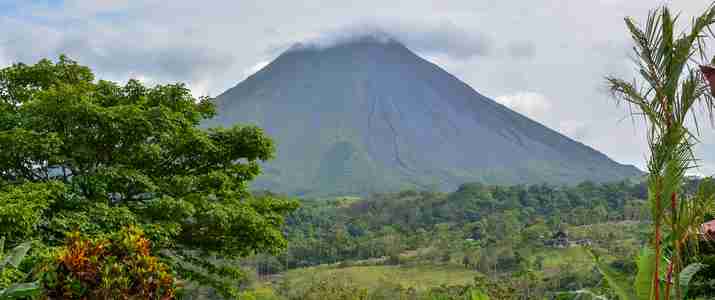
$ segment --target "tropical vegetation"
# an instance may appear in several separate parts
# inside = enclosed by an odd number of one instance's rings
[[[541,299],[704,299],[715,294],[715,243],[703,232],[702,224],[715,218],[715,180],[687,175],[699,163],[695,154],[702,117],[710,117],[715,104],[707,76],[697,69],[705,63],[709,29],[715,22],[715,6],[710,6],[681,33],[675,16],[666,6],[652,11],[643,25],[628,17],[625,24],[633,40],[639,79],[606,78],[611,92],[647,123],[648,160],[646,177],[608,183],[585,182],[566,186],[544,184],[501,186],[467,182],[452,192],[413,190],[390,193],[296,200],[267,191],[249,191],[249,183],[261,173],[261,163],[275,157],[275,143],[257,126],[206,127],[216,113],[212,98],[195,98],[183,83],[148,87],[133,79],[123,84],[97,79],[90,69],[64,56],[30,65],[18,63],[0,70],[0,300],[9,299],[327,299],[422,299],[426,300]]]
[[[231,280],[239,280],[243,273],[229,265],[214,265],[217,258],[237,258],[257,250],[275,252],[287,247],[281,229],[286,214],[298,205],[289,199],[265,196],[252,197],[246,183],[260,173],[259,161],[271,159],[274,154],[273,141],[258,128],[238,125],[231,128],[201,128],[201,122],[216,113],[209,98],[194,98],[183,84],[160,85],[149,88],[134,79],[123,85],[96,79],[90,69],[62,55],[57,62],[42,60],[34,65],[16,64],[0,70],[0,217],[0,233],[11,246],[30,240],[37,241],[38,252],[63,245],[66,233],[73,232],[98,238],[110,236],[130,226],[140,229],[152,244],[153,254],[161,256],[173,271],[185,278],[216,286],[227,295],[237,292]]]
[[[647,165],[648,171],[648,200],[653,220],[653,230],[651,244],[643,251],[639,260],[639,276],[633,289],[622,285],[622,281],[612,278],[611,283],[623,299],[684,299],[687,295],[687,278],[698,269],[698,265],[684,266],[684,254],[689,246],[698,244],[698,233],[706,212],[713,209],[715,194],[711,183],[707,180],[696,194],[683,194],[683,182],[687,172],[696,166],[697,160],[694,154],[694,148],[697,144],[697,117],[696,108],[699,104],[706,111],[711,113],[713,108],[713,96],[707,80],[694,61],[706,62],[706,42],[708,30],[715,21],[715,6],[710,6],[703,14],[694,18],[690,27],[682,33],[678,33],[677,15],[673,15],[666,6],[651,12],[644,26],[640,26],[630,18],[626,18],[626,24],[635,44],[634,48],[641,80],[628,81],[613,77],[606,78],[614,96],[628,103],[647,123],[647,138],[650,152]],[[602,268],[605,276],[610,277],[610,272]],[[696,130],[691,129],[690,122],[694,124]]]

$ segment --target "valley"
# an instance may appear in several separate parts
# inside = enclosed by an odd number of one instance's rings
[[[646,192],[644,184],[623,182],[612,184],[583,183],[573,187],[560,187],[544,185],[502,187],[467,183],[452,193],[406,191],[400,193],[376,195],[364,198],[340,198],[303,201],[302,207],[288,218],[288,251],[280,256],[258,255],[244,262],[244,266],[256,272],[257,276],[248,283],[256,292],[280,299],[341,299],[340,293],[364,293],[373,299],[401,299],[408,296],[422,299],[436,293],[453,293],[473,286],[492,286],[493,291],[510,294],[509,299],[549,298],[582,290],[608,292],[603,278],[596,269],[591,251],[598,253],[602,260],[618,270],[634,275],[635,262],[627,258],[636,254],[645,243],[650,222],[643,200],[639,199]],[[564,233],[566,243],[551,243]]]

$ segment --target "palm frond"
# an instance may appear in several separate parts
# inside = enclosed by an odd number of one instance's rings
[[[651,291],[661,293],[660,282],[655,274],[661,274],[659,260],[666,257],[673,268],[675,283],[665,282],[665,286],[672,287],[676,298],[680,298],[682,281],[678,275],[681,271],[682,246],[697,234],[706,205],[714,200],[701,195],[684,199],[682,187],[687,173],[699,163],[693,152],[698,142],[699,127],[696,107],[704,107],[712,124],[714,101],[705,77],[695,68],[697,55],[701,61],[705,59],[705,30],[712,34],[711,25],[715,23],[715,3],[701,15],[693,19],[690,28],[682,33],[676,33],[678,15],[673,15],[666,6],[650,11],[643,27],[630,18],[626,18],[626,25],[634,43],[637,68],[642,79],[631,82],[612,77],[606,78],[611,92],[616,99],[638,109],[631,115],[643,115],[648,122],[647,139],[650,154],[648,158],[648,197],[654,222],[654,234],[653,253],[642,253],[638,268],[651,273],[638,277],[636,291],[639,297],[652,297]],[[662,239],[663,223],[670,225],[666,240]],[[695,134],[688,129],[688,116],[695,122]],[[662,241],[673,245],[671,250],[663,249]],[[604,277],[615,277],[605,267]],[[628,294],[626,290],[613,283],[613,287]],[[653,267],[652,272],[648,271],[648,265]],[[627,299],[630,295],[620,295]]]
[[[602,261],[599,255],[598,255],[590,249],[589,252],[592,256],[599,271],[604,277],[608,283],[610,287],[614,290],[621,300],[635,300],[639,299],[636,295],[635,291],[632,287],[627,285],[627,276],[613,269],[607,264]]]
[[[635,82],[629,82],[613,77],[607,77],[608,87],[612,96],[618,100],[626,102],[635,106],[639,109],[639,114],[643,114],[649,119],[656,119],[660,117],[657,112],[652,110],[644,92],[640,90]]]

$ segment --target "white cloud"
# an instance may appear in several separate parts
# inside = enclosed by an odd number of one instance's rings
[[[261,61],[248,68],[243,71],[243,77],[246,78],[254,74],[262,69],[267,66],[270,62],[271,61]]]
[[[406,45],[411,49],[425,55],[444,55],[456,60],[464,60],[479,56],[486,56],[492,54],[494,41],[480,30],[470,30],[464,26],[460,26],[449,19],[429,19],[393,18],[376,18],[372,17],[356,21],[349,24],[311,34],[300,43],[299,47],[312,47],[321,49],[367,37],[377,41],[384,42],[397,41]]]
[[[576,140],[583,140],[587,137],[589,130],[588,124],[581,120],[565,120],[559,122],[557,129],[559,132]]]
[[[17,8],[10,12],[0,10],[0,63],[21,62],[32,63],[42,57],[56,58],[62,51],[94,69],[98,77],[124,82],[128,77],[143,75],[154,83],[186,82],[196,95],[208,94],[215,96],[234,85],[294,43],[318,37],[323,33],[371,23],[398,35],[408,48],[429,59],[464,81],[483,95],[503,95],[498,99],[518,111],[595,148],[621,162],[642,164],[646,143],[640,126],[634,128],[630,122],[621,122],[628,110],[617,106],[600,89],[605,75],[615,75],[628,79],[636,75],[629,59],[631,42],[623,22],[623,16],[633,16],[642,22],[648,11],[666,0],[628,0],[573,1],[555,0],[456,0],[444,1],[422,0],[378,0],[344,1],[305,0],[295,1],[273,0],[212,1],[210,5],[205,2],[189,0],[158,1],[67,0],[62,2],[18,1]],[[706,8],[712,0],[668,1],[674,11],[682,11],[681,24],[687,24],[690,17]],[[703,165],[715,165],[715,137],[711,128],[703,129]]]
[[[154,85],[157,83],[156,80],[150,77],[143,74],[131,74],[129,77],[133,79],[135,79],[139,81],[145,85]]]
[[[507,47],[506,52],[512,57],[516,59],[522,59],[531,58],[535,55],[535,51],[536,51],[534,42],[530,41],[515,41],[510,43]]]
[[[193,96],[199,98],[197,97],[208,96],[213,97],[217,96],[216,94],[212,94],[211,91],[211,83],[205,80],[200,80],[202,81],[195,81],[188,85],[188,87],[191,91]]]
[[[551,110],[551,104],[547,98],[542,94],[534,92],[518,92],[513,94],[499,96],[495,98],[496,101],[528,117],[538,121],[543,121],[544,116]]]

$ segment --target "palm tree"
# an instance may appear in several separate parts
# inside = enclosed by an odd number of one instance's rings
[[[654,223],[652,245],[654,251],[651,286],[649,299],[670,299],[671,294],[677,299],[682,299],[679,276],[683,269],[681,255],[688,239],[702,220],[702,204],[712,200],[712,195],[701,195],[697,197],[683,198],[682,187],[686,172],[698,164],[692,150],[698,141],[697,137],[699,133],[697,115],[694,108],[700,105],[712,118],[713,98],[705,76],[697,70],[700,63],[705,61],[705,43],[711,26],[715,21],[715,6],[711,5],[703,14],[693,19],[690,27],[682,33],[676,33],[677,16],[673,16],[667,6],[651,11],[645,25],[641,26],[629,17],[624,20],[635,44],[634,49],[641,79],[625,80],[613,77],[606,77],[611,92],[615,98],[627,103],[635,115],[644,117],[648,126],[647,135],[650,154],[647,164],[648,178],[648,198]],[[671,254],[664,255],[664,226],[668,226]],[[666,279],[661,287],[659,276],[664,270],[660,260],[663,256],[667,257]],[[691,120],[695,126],[687,126]]]

